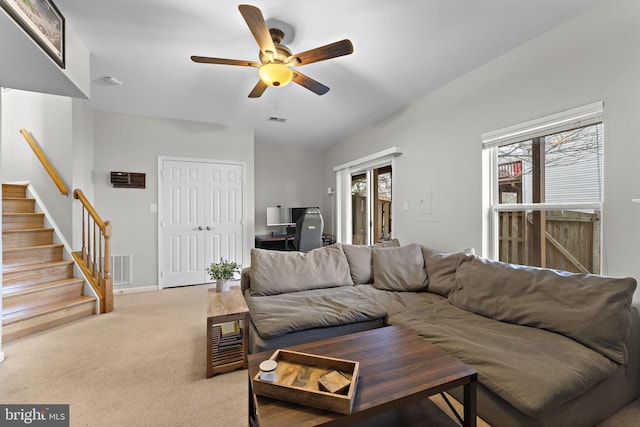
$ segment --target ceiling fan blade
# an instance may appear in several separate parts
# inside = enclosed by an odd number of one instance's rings
[[[329,87],[328,87],[309,77],[297,71],[294,71],[293,81],[298,84],[310,90],[318,95],[323,95],[329,91]]]
[[[259,8],[251,5],[241,4],[238,8],[259,46],[262,52],[272,52],[274,56],[276,53],[276,49],[264,18]]]
[[[227,65],[244,66],[255,67],[259,67],[260,65],[254,61],[229,59],[208,57],[198,56],[191,56],[191,60],[198,63],[218,64]]]
[[[345,39],[340,41],[336,42],[294,55],[291,56],[297,60],[290,65],[299,66],[304,65],[337,57],[351,54],[353,51],[353,46],[350,40]]]
[[[265,91],[267,89],[268,85],[266,84],[261,80],[260,79],[248,96],[250,98],[257,98],[261,96]]]

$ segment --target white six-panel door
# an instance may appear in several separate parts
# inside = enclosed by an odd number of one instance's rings
[[[167,287],[198,283],[203,283],[204,237],[203,229],[204,211],[204,164],[200,163],[172,161],[163,161],[162,179],[163,197],[161,228],[163,248],[163,265],[161,273],[161,279],[163,287]]]
[[[160,279],[161,287],[168,287],[211,282],[206,270],[207,265],[223,258],[242,263],[243,245],[243,197],[242,166],[238,164],[215,163],[190,161],[162,160],[161,185],[162,198],[160,226],[162,249]]]
[[[242,166],[234,164],[207,163],[205,167],[205,236],[204,251],[205,263],[218,262],[221,258],[241,264],[243,251],[242,217],[243,213],[243,199]],[[206,280],[210,281],[208,275]]]

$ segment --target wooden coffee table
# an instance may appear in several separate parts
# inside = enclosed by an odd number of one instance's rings
[[[476,399],[477,373],[457,359],[402,326],[390,326],[295,346],[286,349],[307,353],[356,361],[360,362],[360,373],[352,413],[348,415],[325,411],[255,395],[252,388],[252,379],[259,371],[258,364],[272,355],[272,351],[249,355],[249,422],[251,426],[268,427],[295,426],[341,426],[424,425],[427,419],[430,425],[457,425],[429,401],[428,397],[463,385],[464,395],[464,427],[476,427]]]

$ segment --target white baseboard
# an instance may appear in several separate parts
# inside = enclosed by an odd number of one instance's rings
[[[136,287],[132,287],[124,288],[113,289],[114,296],[115,295],[133,293],[147,292],[154,291],[158,291],[158,290],[157,286],[140,286]]]

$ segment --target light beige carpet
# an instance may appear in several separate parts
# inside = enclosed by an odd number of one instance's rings
[[[240,370],[206,379],[206,330],[207,286],[197,286],[145,293],[118,295],[115,299],[115,310],[111,313],[86,319],[42,333],[4,344],[3,349],[6,359],[0,366],[0,403],[70,403],[70,426],[247,426],[247,372]]]
[[[208,286],[195,286],[154,292],[116,295],[114,312],[82,320],[2,345],[6,360],[0,364],[0,403],[70,404],[70,426],[205,426],[226,427],[247,426],[247,372],[240,370],[206,379],[206,318]],[[640,418],[640,401],[635,401],[605,422],[602,427],[638,426]]]

